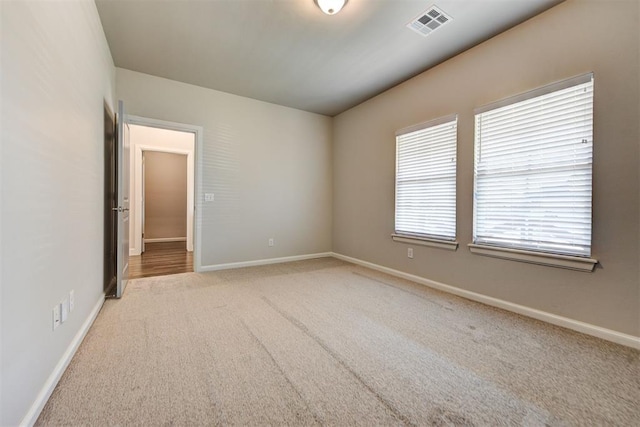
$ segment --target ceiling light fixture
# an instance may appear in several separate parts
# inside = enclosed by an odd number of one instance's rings
[[[316,4],[325,14],[329,15],[333,15],[338,13],[344,6],[348,0],[313,0]]]

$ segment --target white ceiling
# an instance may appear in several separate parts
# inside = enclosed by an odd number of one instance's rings
[[[559,3],[564,0],[350,0],[338,15],[325,16],[311,0],[95,0],[116,66],[209,88],[330,116],[338,114]],[[405,27],[408,23],[434,4],[454,19],[425,38]]]

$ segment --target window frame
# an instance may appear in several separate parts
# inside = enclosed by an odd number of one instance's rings
[[[504,245],[482,242],[477,236],[477,224],[478,216],[477,212],[478,154],[481,144],[478,140],[478,118],[481,114],[522,102],[588,83],[594,84],[593,73],[588,73],[554,83],[474,109],[475,130],[474,135],[474,186],[473,209],[473,243],[468,245],[471,252],[482,255],[519,261],[565,268],[583,271],[592,271],[597,263],[596,259],[591,258],[593,239],[593,212],[592,205],[593,195],[591,186],[589,197],[591,204],[589,209],[590,227],[588,254],[555,252],[547,249],[532,249],[526,245]],[[593,121],[591,127],[591,156],[589,181],[593,176]],[[593,113],[595,100],[592,91],[591,100],[591,112]],[[538,167],[534,170],[539,172],[542,168]],[[532,246],[535,240],[531,240],[529,246]]]
[[[457,236],[457,153],[458,133],[458,114],[450,114],[445,116],[400,129],[395,133],[396,139],[395,177],[394,178],[395,189],[394,202],[394,232],[391,236],[394,241],[455,251],[458,247]],[[398,222],[399,208],[398,210],[399,180],[400,163],[399,152],[400,138],[405,135],[452,123],[454,126],[454,174],[453,183],[454,189],[453,212],[453,220],[454,236],[449,236],[415,232],[410,230],[398,230]]]

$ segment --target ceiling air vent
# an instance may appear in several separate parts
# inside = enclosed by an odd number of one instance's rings
[[[408,24],[407,27],[420,34],[423,36],[427,36],[434,31],[452,20],[452,18],[446,14],[436,6],[433,6],[421,14]]]

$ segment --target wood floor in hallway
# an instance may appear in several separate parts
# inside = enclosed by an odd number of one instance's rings
[[[186,242],[159,242],[155,243],[147,243],[143,254],[139,256],[131,256],[129,259],[129,278],[132,279],[175,274],[189,272],[193,272],[193,252],[186,251]]]

